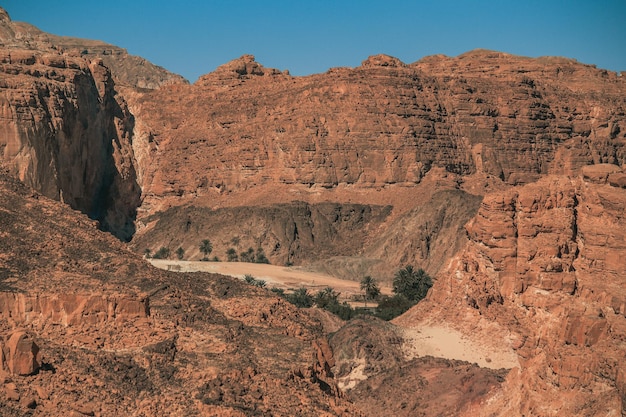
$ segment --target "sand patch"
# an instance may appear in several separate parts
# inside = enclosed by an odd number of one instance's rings
[[[404,353],[408,359],[425,356],[429,356],[460,360],[475,363],[482,367],[494,369],[504,368],[508,369],[519,366],[517,355],[505,340],[500,347],[494,347],[492,343],[488,345],[475,340],[471,340],[460,332],[444,325],[424,325],[417,328],[408,328],[400,327],[405,342],[403,346]]]
[[[238,262],[207,262],[191,261],[161,260],[149,259],[150,263],[159,268],[179,272],[208,272],[231,276],[241,279],[248,274],[257,279],[266,281],[268,287],[275,287],[287,290],[305,287],[314,293],[327,287],[331,287],[336,291],[341,293],[343,298],[362,294],[359,282],[346,280],[319,273],[304,271],[296,267],[289,267],[265,264]],[[386,294],[391,294],[391,287],[381,287],[381,293]]]

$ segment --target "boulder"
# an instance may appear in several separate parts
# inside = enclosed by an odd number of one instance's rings
[[[16,331],[9,336],[4,349],[7,361],[6,361],[8,370],[11,374],[24,376],[33,374],[40,369],[39,348],[32,338],[25,331]]]

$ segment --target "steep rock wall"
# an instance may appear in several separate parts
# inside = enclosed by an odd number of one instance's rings
[[[505,193],[486,195],[477,216],[466,226],[470,241],[445,273],[440,274],[427,300],[397,320],[400,324],[413,326],[424,320],[442,320],[484,343],[494,343],[487,328],[497,326],[500,340],[507,340],[520,359],[521,368],[509,374],[502,395],[495,397],[481,415],[600,415],[625,412],[626,386],[624,382],[624,336],[626,329],[626,244],[625,231],[626,190],[609,184],[587,170],[585,178],[549,177],[523,187],[516,187]],[[621,173],[620,168],[613,166],[610,171]]]
[[[129,239],[134,232],[135,209],[139,204],[140,190],[136,181],[131,141],[134,120],[123,99],[116,94],[109,70],[99,61],[86,62],[82,58],[24,49],[1,49],[0,54],[0,121],[0,160],[25,183],[49,197],[60,200],[100,221],[104,229],[112,232],[122,239]]]
[[[461,175],[483,173],[497,177],[511,184],[529,183],[546,174],[576,175],[582,166],[600,163],[623,165],[626,160],[626,81],[613,73],[565,59],[533,59],[486,51],[474,51],[455,58],[430,57],[409,65],[387,56],[374,56],[356,68],[340,68],[302,78],[262,66],[246,55],[200,78],[193,86],[175,85],[133,99],[133,108],[142,125],[136,136],[149,155],[142,167],[147,209],[162,197],[199,196],[212,192],[245,191],[263,184],[314,186],[332,188],[342,185],[368,188],[419,183],[434,166]]]
[[[372,205],[325,203],[313,204],[295,202],[268,206],[236,207],[213,210],[200,207],[175,207],[146,220],[149,226],[133,240],[134,249],[142,254],[148,248],[153,253],[162,246],[168,247],[173,255],[178,247],[183,247],[186,259],[198,259],[204,256],[197,248],[203,239],[210,238],[213,248],[211,255],[227,261],[227,251],[233,248],[238,255],[251,247],[255,252],[260,247],[272,263],[281,265],[307,263],[314,259],[328,258],[337,255],[354,255],[360,252],[369,231],[381,225],[389,215],[391,208]]]

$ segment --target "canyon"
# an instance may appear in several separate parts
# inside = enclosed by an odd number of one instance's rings
[[[249,54],[233,60],[192,83],[108,43],[49,35],[26,23],[15,22],[0,8],[0,392],[3,415],[161,415],[315,415],[626,416],[626,197],[626,81],[622,75],[563,57],[528,58],[479,49],[455,57],[431,56],[409,64],[387,55],[370,56],[357,68],[330,68],[326,73],[300,77],[261,65]],[[319,308],[299,309],[272,293],[226,276],[202,272],[180,273],[153,268],[141,255],[161,248],[182,249],[186,260],[199,261],[201,240],[211,239],[213,255],[224,261],[228,250],[262,249],[272,265],[289,265],[355,282],[370,274],[389,287],[395,271],[408,264],[423,268],[436,279],[426,298],[390,323],[362,315],[345,323]],[[477,351],[472,357],[443,351],[443,344],[424,353],[423,340],[445,334]]]

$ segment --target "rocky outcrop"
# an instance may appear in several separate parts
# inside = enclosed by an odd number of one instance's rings
[[[34,26],[24,22],[15,22],[11,20],[7,12],[0,7],[0,13],[3,17],[0,21],[0,47],[12,49],[25,49],[35,51],[50,51],[76,57],[80,57],[88,61],[98,59],[102,60],[106,67],[111,69],[115,83],[120,86],[144,89],[156,89],[163,85],[182,83],[188,83],[183,77],[172,73],[140,57],[131,55],[124,49],[101,41],[59,36],[43,32]]]
[[[35,323],[42,324],[46,322],[65,325],[92,324],[100,324],[113,320],[132,320],[149,316],[149,298],[139,299],[134,299],[125,294],[117,297],[103,294],[88,295],[74,294],[31,294],[0,292],[0,318],[16,325]]]
[[[40,362],[39,347],[26,332],[18,330],[10,334],[6,339],[4,345],[0,341],[0,373],[4,370],[9,372],[10,374],[23,376],[30,375],[39,370],[40,366]]]
[[[228,249],[238,255],[251,247],[255,252],[260,247],[273,264],[299,264],[307,261],[339,255],[356,255],[369,230],[378,228],[389,215],[391,208],[372,205],[327,203],[311,204],[297,202],[267,206],[229,207],[215,210],[193,206],[171,208],[153,219],[147,219],[147,229],[133,240],[133,245],[140,254],[147,249],[154,253],[162,246],[169,247],[172,253],[179,247],[183,248],[187,259],[200,258],[204,256],[198,249],[199,242],[209,236],[213,246],[212,255],[226,261]],[[173,241],[171,236],[177,236]]]
[[[342,186],[377,187],[394,184],[415,185],[433,166],[461,175],[484,173],[514,184],[531,182],[546,174],[577,174],[582,166],[600,163],[625,164],[625,81],[616,74],[565,59],[533,59],[486,51],[475,51],[455,58],[432,57],[407,65],[391,57],[379,56],[370,58],[357,68],[340,68],[307,77],[293,77],[263,67],[246,55],[201,78],[194,86],[174,86],[147,94],[132,104],[137,116],[145,123],[136,137],[155,146],[143,185],[149,196],[203,196],[211,191],[232,192],[271,183],[275,185],[315,185],[327,188]]]
[[[404,340],[400,329],[387,322],[361,316],[352,320],[332,335],[330,343],[334,350],[336,365],[334,369],[340,386],[346,391],[346,396],[365,411],[367,415],[378,416],[392,415],[399,416],[431,415],[442,416],[470,416],[477,415],[476,410],[498,390],[508,371],[481,368],[475,364],[426,356],[415,359],[406,358],[403,349]]]
[[[136,208],[139,204],[140,190],[136,181],[133,152],[130,143],[134,121],[123,99],[116,94],[109,70],[99,61],[88,62],[80,58],[49,52],[4,48],[0,60],[0,70],[3,75],[0,87],[3,91],[0,101],[0,117],[4,120],[0,125],[0,157],[4,164],[25,183],[49,197],[58,199],[102,222],[103,227],[123,239],[129,239],[133,234]]]
[[[499,334],[508,334],[507,340],[520,359],[520,369],[510,373],[500,396],[495,396],[491,405],[482,410],[480,415],[566,414],[598,415],[624,412],[625,387],[623,380],[624,368],[620,359],[625,354],[623,341],[626,328],[625,258],[626,254],[624,214],[626,207],[626,194],[623,189],[609,185],[606,172],[621,172],[621,168],[613,166],[591,170],[586,168],[580,178],[550,177],[510,191],[486,196],[477,215],[466,227],[470,242],[446,272],[440,275],[426,301],[397,321],[403,325],[414,325],[424,320],[444,320],[473,337],[483,337],[483,343],[493,343],[494,338],[487,338],[487,323],[499,326]],[[604,183],[598,185],[599,177],[604,177]],[[592,174],[605,171],[603,176]]]
[[[0,407],[2,415],[126,415],[129,409],[147,416],[170,415],[239,415],[257,414],[318,416],[323,415],[357,416],[361,413],[336,390],[328,389],[332,379],[325,372],[331,357],[328,349],[317,341],[324,338],[320,322],[269,291],[252,287],[234,278],[198,273],[186,275],[156,270],[115,238],[98,230],[94,221],[62,204],[45,198],[0,169],[0,361]]]

